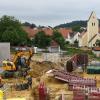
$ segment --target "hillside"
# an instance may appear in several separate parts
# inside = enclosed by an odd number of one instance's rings
[[[65,27],[72,27],[77,26],[86,27],[87,23],[87,21],[73,21],[68,23],[62,24],[55,26],[55,28],[60,28],[60,27],[64,28]]]
[[[81,27],[86,27],[87,25],[87,21],[85,20],[81,20],[77,21],[73,21],[68,23],[62,24],[55,26],[55,28],[61,28],[72,27],[70,28],[78,26]],[[100,18],[99,20],[99,27],[100,25]]]

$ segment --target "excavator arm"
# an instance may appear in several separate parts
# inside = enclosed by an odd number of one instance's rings
[[[31,58],[33,55],[33,51],[34,50],[30,49],[27,51],[19,51],[16,53],[12,62],[10,61],[3,61],[3,69],[6,70],[11,71],[18,70],[18,66],[19,66],[23,67],[20,65],[24,65],[28,67],[29,67],[31,59]],[[28,59],[24,62],[26,63],[22,64],[21,60],[22,59],[20,58],[24,56],[28,56]]]

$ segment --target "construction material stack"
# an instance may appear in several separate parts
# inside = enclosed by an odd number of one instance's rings
[[[39,93],[39,100],[47,100],[47,89],[44,83],[42,81],[39,85],[38,89]]]
[[[69,91],[73,91],[73,100],[100,100],[100,88],[97,88],[97,83],[96,79],[84,78],[73,74],[65,71],[63,70],[53,70],[53,73],[55,78],[65,82],[68,84],[68,89]]]
[[[66,70],[69,72],[71,72],[77,68],[81,66],[84,71],[86,70],[86,66],[88,65],[88,55],[86,54],[76,54],[73,56],[67,61],[66,66]]]

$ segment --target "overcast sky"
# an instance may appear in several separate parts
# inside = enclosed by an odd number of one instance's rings
[[[0,0],[0,18],[3,15],[7,15],[14,16],[18,19],[23,22],[27,21],[33,23],[35,23],[37,25],[47,25],[54,26],[60,24],[66,23],[75,20],[87,20],[91,12],[91,11],[95,11],[97,15],[98,18],[100,18],[100,0]]]

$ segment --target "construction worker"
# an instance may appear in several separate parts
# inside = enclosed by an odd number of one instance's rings
[[[24,71],[23,74],[24,79],[25,79],[27,75],[27,71]]]
[[[2,76],[0,74],[0,87],[2,87],[3,86],[2,81]]]
[[[32,89],[32,77],[30,76],[28,76],[27,81],[28,79],[28,84],[30,89]]]
[[[0,100],[4,100],[4,94],[2,90],[0,90]]]
[[[2,82],[2,78],[0,74],[0,85]]]

